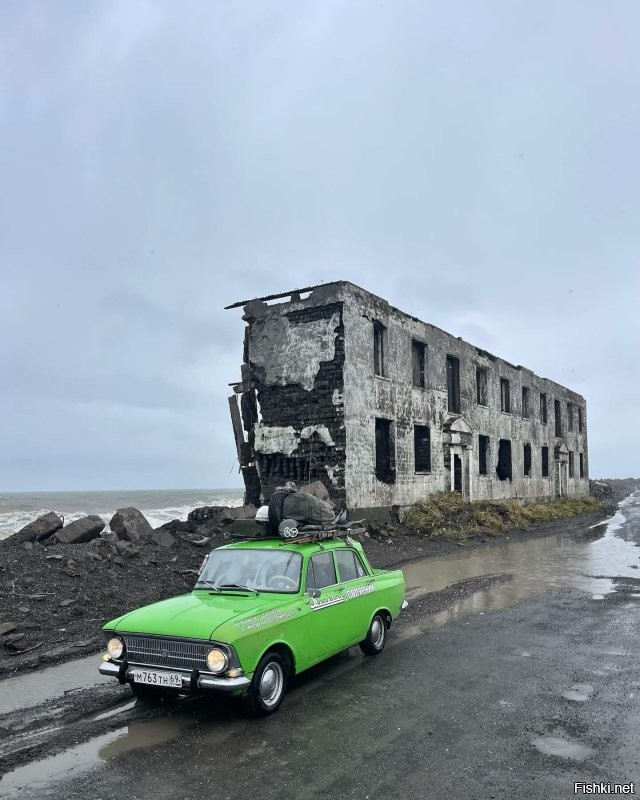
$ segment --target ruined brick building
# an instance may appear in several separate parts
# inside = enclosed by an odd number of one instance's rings
[[[336,502],[353,510],[407,506],[437,490],[458,490],[468,499],[517,498],[524,500],[588,493],[586,405],[582,396],[523,367],[516,366],[397,309],[384,300],[349,282],[343,281],[234,304],[228,308],[244,307],[245,332],[242,374],[230,400],[232,422],[249,501],[258,502],[289,479],[299,483],[321,479]]]

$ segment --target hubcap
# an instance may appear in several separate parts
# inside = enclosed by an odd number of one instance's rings
[[[384,637],[385,633],[384,628],[384,624],[380,617],[376,617],[373,622],[372,627],[372,637],[371,635],[372,642],[375,648],[378,649],[381,647],[384,641]]]
[[[283,685],[284,681],[282,667],[276,662],[270,662],[264,670],[260,682],[260,697],[265,706],[270,707],[277,703],[282,692]]]

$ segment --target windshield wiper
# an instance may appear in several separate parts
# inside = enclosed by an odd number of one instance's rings
[[[246,591],[253,592],[257,595],[260,593],[257,589],[243,585],[235,583],[231,583],[229,584],[221,584],[215,588],[217,588],[220,590],[227,589],[237,589]]]
[[[196,582],[196,586],[199,584],[204,584],[211,588],[212,589],[218,592],[220,592],[220,591],[219,587],[209,581],[205,579],[198,579]]]

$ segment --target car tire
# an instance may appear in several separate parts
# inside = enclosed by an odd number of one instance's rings
[[[266,653],[258,664],[249,688],[245,697],[245,704],[249,713],[253,716],[264,716],[275,712],[282,702],[286,689],[289,671],[289,662],[283,655],[275,651]]]
[[[366,637],[359,645],[362,651],[367,655],[378,655],[384,648],[386,643],[387,633],[387,624],[385,615],[381,612],[377,612],[372,621]]]

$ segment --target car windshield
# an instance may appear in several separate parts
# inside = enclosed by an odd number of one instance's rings
[[[222,549],[212,552],[204,565],[196,583],[196,588],[227,589],[248,589],[263,592],[280,592],[293,593],[299,591],[302,559],[301,554],[285,550],[241,549]]]

